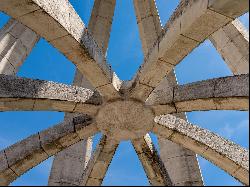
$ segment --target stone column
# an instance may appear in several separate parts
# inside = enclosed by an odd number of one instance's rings
[[[203,185],[203,183],[197,159],[196,154],[168,140],[164,139],[159,139],[160,153],[161,158],[167,170],[172,181],[173,185],[187,186],[198,185]],[[158,40],[162,32],[162,28],[159,16],[155,2],[155,0],[134,0],[134,4],[136,13],[137,21],[139,28],[140,36],[142,43],[144,54],[145,56]],[[173,87],[177,85],[177,83],[174,71],[172,71],[164,80],[161,84],[157,89],[165,89],[169,87]],[[186,120],[186,116],[183,112],[183,114],[176,114],[180,117]]]
[[[0,34],[0,74],[15,75],[18,71],[21,65],[22,65],[26,58],[30,53],[33,48],[38,41],[40,37],[35,33],[27,27],[17,21],[13,19],[10,19],[6,25],[1,29]]]
[[[92,151],[92,138],[87,139],[89,140],[79,142],[75,145],[68,148],[55,156],[53,163],[49,180],[49,186],[62,186],[66,185],[73,186],[79,186],[84,173],[84,171],[90,159]],[[113,17],[115,8],[116,0],[95,0],[90,20],[88,29],[92,34],[99,47],[100,47],[105,55],[108,45],[110,34]],[[76,69],[76,73],[74,81],[74,85],[75,85],[91,89],[94,89],[87,79]],[[66,114],[64,118],[70,118],[75,115],[80,115],[78,114]]]
[[[213,34],[211,35],[210,40],[221,55],[231,70],[234,75],[241,74],[245,74],[249,73],[249,34],[248,30],[242,25],[242,23],[237,19],[223,27]]]

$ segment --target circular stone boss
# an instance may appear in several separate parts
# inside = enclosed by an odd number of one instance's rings
[[[133,100],[119,100],[113,101],[108,103],[101,108],[97,115],[97,125],[99,130],[104,134],[115,140],[121,141],[122,140],[136,139],[145,136],[148,132],[152,130],[154,122],[153,121],[154,117],[152,109],[148,106],[146,106],[141,102]]]

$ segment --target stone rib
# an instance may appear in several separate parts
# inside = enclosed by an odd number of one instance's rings
[[[20,67],[22,65],[26,58],[30,53],[33,48],[38,41],[40,37],[35,33],[28,28],[17,21],[13,19],[10,19],[6,25],[0,30],[0,74],[15,75],[18,71]]]
[[[0,152],[0,185],[8,185],[26,172],[50,157],[61,151],[66,148],[76,143],[93,135],[98,132],[97,128],[91,117],[87,116],[83,117],[80,117],[69,120],[62,123],[53,127],[38,133],[27,138],[11,146]]]
[[[211,35],[222,27],[231,22],[236,18],[248,11],[249,6],[249,1],[247,0],[236,1],[232,0],[225,1],[207,0],[200,1],[190,0],[192,1],[186,0],[187,1],[182,1],[165,27],[165,33],[150,51],[136,76],[136,85],[132,94],[138,99],[145,101],[149,95],[160,82],[163,78],[166,75],[186,56],[201,43]],[[233,7],[232,9],[228,9],[228,7]]]
[[[187,184],[192,185],[196,184],[203,185],[203,183],[200,171],[199,166],[195,153],[191,153],[186,149],[163,138],[159,138],[160,154],[166,168],[172,181],[173,185],[181,184],[185,185]],[[157,9],[155,0],[145,0],[147,1],[139,0],[134,0],[134,4],[136,12],[140,35],[145,56],[163,34],[163,31]],[[175,76],[175,72],[171,71],[164,79],[162,82],[167,83],[167,85],[163,84],[159,85],[156,89],[165,89],[164,86],[168,88],[172,88],[178,84]],[[183,156],[179,161],[175,160],[179,163],[178,165],[174,162],[169,161],[168,157],[170,153],[176,157],[183,153],[189,153],[187,157]],[[184,113],[180,114],[183,119],[187,119]],[[144,89],[148,89],[145,85]],[[170,92],[166,95],[171,95]],[[148,104],[148,100],[145,102]],[[132,95],[133,97],[137,95]]]
[[[98,108],[97,104],[98,105],[102,103],[102,99],[98,92],[93,91],[88,89],[77,87],[46,81],[36,80],[21,78],[17,78],[14,76],[0,75],[0,111],[23,110],[30,111],[43,110],[47,110],[69,112],[78,112],[95,113]]]
[[[118,143],[111,140],[111,139],[104,135],[102,138],[93,155],[87,166],[86,170],[84,172],[83,181],[82,179],[81,186],[100,186],[102,183],[107,171],[110,164],[118,146]]]
[[[157,152],[156,148],[155,148],[151,139],[149,135],[147,134],[144,138],[138,139],[132,141],[133,146],[143,166],[145,172],[149,181],[152,186],[172,186],[172,183],[167,171],[165,168],[164,164],[161,159]]]
[[[221,55],[224,60],[233,73],[234,75],[239,74],[244,74],[249,73],[249,34],[248,30],[242,25],[242,23],[237,19],[220,29],[209,37],[210,40]]]
[[[42,37],[43,37],[75,64],[82,74],[84,74],[94,87],[104,95],[108,93],[107,98],[111,95],[119,97],[119,95],[112,85],[113,74],[107,64],[101,49],[100,49],[90,33],[86,29],[84,24],[71,5],[68,0],[52,0],[48,1],[42,0],[1,0],[0,5],[0,10],[5,12],[30,28]]]
[[[91,156],[92,150],[92,137],[87,140],[82,141],[71,147],[61,152],[55,156],[53,163],[49,180],[49,186],[62,186],[66,184],[69,185],[75,185],[80,186],[81,178]],[[88,27],[88,29],[93,36],[99,47],[101,47],[103,54],[106,54],[106,52],[110,35],[112,20],[114,12],[116,0],[112,0],[108,1],[104,0],[95,0],[91,16]],[[94,88],[91,84],[86,78],[79,70],[76,70],[74,85],[94,90]],[[66,113],[65,118],[70,118],[77,114]],[[115,82],[115,79],[112,80]]]
[[[161,136],[181,145],[188,149],[189,149],[202,156],[206,159],[212,162],[219,167],[225,171],[244,184],[249,185],[249,151],[243,148],[238,145],[231,142],[207,130],[191,124],[183,120],[171,115],[162,115],[155,118],[156,123],[154,127],[153,132]]]
[[[242,110],[244,111],[249,110],[249,74],[242,74],[244,75],[239,75],[220,78],[212,79],[174,87],[171,91],[170,89],[163,91],[154,92],[151,96],[150,101],[156,106],[153,106],[154,110],[157,115],[169,113],[182,112],[196,111],[217,110]],[[173,95],[169,96],[172,91]]]

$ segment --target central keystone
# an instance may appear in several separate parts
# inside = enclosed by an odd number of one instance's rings
[[[148,132],[152,130],[154,122],[154,115],[152,110],[150,107],[146,106],[142,102],[131,100],[119,100],[113,101],[108,103],[102,107],[98,113],[97,118],[97,125],[100,131],[104,134],[116,140],[123,140],[136,139],[145,136]]]

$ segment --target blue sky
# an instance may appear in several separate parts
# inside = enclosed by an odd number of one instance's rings
[[[131,79],[136,72],[143,60],[143,56],[132,0],[117,0],[117,4],[115,14],[107,56],[108,60],[121,79],[126,80]],[[41,39],[25,62],[17,76],[49,80],[69,84],[71,84],[74,76],[75,69],[74,65],[49,44],[45,40]],[[59,123],[63,120],[64,114],[56,112],[2,112],[0,115],[0,150],[30,135]],[[231,75],[230,71],[220,56],[209,41],[205,41],[179,64],[176,68],[177,77],[180,84],[184,84],[205,79]],[[249,116],[248,112],[233,111],[211,111],[207,112],[196,112],[188,113],[188,118],[190,122],[196,124],[213,131],[247,148],[249,147]],[[122,142],[118,149],[109,169],[106,177],[104,181],[104,185],[149,185],[142,167],[130,142]],[[209,162],[199,157],[200,165],[206,185],[240,185],[237,181]],[[51,169],[52,158],[50,158],[15,181],[12,185],[47,185],[50,167]],[[71,2],[87,26],[90,17],[93,0],[71,0]],[[179,2],[178,0],[157,0],[157,4],[163,26]],[[2,27],[10,18],[6,15],[0,12],[0,27]],[[244,24],[249,30],[249,12],[240,18]],[[156,146],[158,141],[153,137]],[[95,146],[99,139],[95,138]]]

